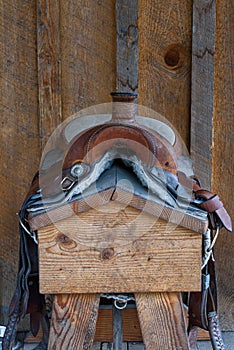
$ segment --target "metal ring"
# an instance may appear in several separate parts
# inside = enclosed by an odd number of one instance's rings
[[[126,308],[127,304],[127,300],[121,299],[115,299],[114,301],[114,305],[117,309],[121,310]],[[119,301],[119,303],[124,305],[120,306],[118,303]]]

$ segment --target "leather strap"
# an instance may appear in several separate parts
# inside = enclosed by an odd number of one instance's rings
[[[223,226],[229,231],[232,231],[232,223],[230,217],[227,212],[222,202],[218,196],[207,190],[202,189],[198,189],[195,193],[195,198],[197,199],[201,199],[203,200],[199,206],[202,209],[210,213],[215,213]]]
[[[31,237],[25,233],[21,225],[19,228],[20,234],[20,253],[19,270],[17,282],[17,286],[10,305],[8,322],[4,336],[2,346],[3,350],[8,350],[12,348],[12,345],[16,335],[17,326],[21,318],[23,318],[28,312],[30,315],[30,322],[32,334],[36,336],[40,327],[41,319],[44,315],[45,303],[43,295],[39,293],[38,255],[37,246]],[[26,198],[19,215],[21,219],[27,219],[27,214],[26,209],[31,197],[31,195]]]
[[[202,269],[202,281],[201,292],[196,292],[190,293],[189,304],[189,324],[188,328],[189,340],[191,350],[196,350],[196,343],[198,328],[199,327],[209,331],[212,344],[213,350],[226,350],[222,339],[217,312],[217,284],[215,262],[214,256],[212,252],[206,266]],[[208,190],[201,189],[199,181],[195,178],[194,185],[195,199],[199,202],[198,206],[209,213],[209,225],[211,232],[218,227],[223,226],[229,231],[232,231],[232,225],[231,220],[219,197]]]
[[[214,350],[225,350],[225,346],[223,341],[222,336],[220,329],[219,320],[216,312],[215,312],[208,314],[208,322],[209,326],[208,327],[211,340],[212,346]]]

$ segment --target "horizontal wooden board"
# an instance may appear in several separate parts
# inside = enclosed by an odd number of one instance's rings
[[[67,218],[79,213],[90,210],[91,207],[96,206],[100,206],[109,202],[113,193],[113,187],[106,190],[95,194],[89,197],[83,198],[83,197],[78,201],[74,201],[61,206],[49,211],[41,213],[42,214],[31,215],[29,219],[31,230],[37,230],[45,226],[51,225],[51,224]]]
[[[202,239],[201,235],[185,228],[171,224],[141,212],[131,207],[124,207],[114,202],[110,203],[98,210],[93,209],[76,216],[61,221],[55,225],[51,225],[38,230],[39,245],[40,293],[50,293],[54,294],[63,293],[118,292],[175,291],[192,291],[200,289],[201,244]]]

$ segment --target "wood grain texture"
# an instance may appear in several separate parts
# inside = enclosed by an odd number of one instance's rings
[[[155,221],[160,218],[170,223],[176,224],[200,233],[206,233],[208,225],[207,212],[196,211],[195,207],[183,208],[183,210],[178,206],[172,206],[166,203],[161,197],[160,189],[158,189],[157,195],[149,191],[141,185],[132,172],[128,172],[120,167],[113,166],[108,170],[102,174],[100,178],[85,191],[82,195],[72,202],[62,205],[59,207],[40,214],[36,212],[30,214],[29,221],[30,225],[33,230],[55,223],[64,219],[88,210],[97,208],[98,211],[105,210],[108,216],[108,207],[110,210],[109,215],[112,215],[111,207],[113,203],[104,208],[100,208],[110,201],[114,201],[118,202],[117,207],[122,205],[122,207],[129,206],[140,210],[140,212],[151,214],[151,218],[150,222]],[[139,220],[141,215],[139,212]]]
[[[139,0],[139,99],[139,103],[153,109],[168,119],[178,131],[188,148],[189,143],[190,111],[190,72],[191,50],[191,33],[192,1],[182,0],[165,1],[145,0]]]
[[[1,209],[0,226],[0,324],[6,324],[10,300],[16,285],[16,276],[18,268],[18,253],[19,247],[18,220],[16,214],[19,210],[28,187],[38,166],[40,150],[38,136],[37,97],[37,71],[36,48],[36,11],[35,2],[27,1],[9,0],[11,1],[0,1],[0,108],[0,138],[1,142],[0,155],[1,161],[0,184],[0,205]]]
[[[138,316],[136,308],[128,308],[123,310],[123,337],[124,341],[129,342],[133,341],[136,342],[142,342],[142,335]],[[110,342],[113,340],[112,322],[112,309],[99,309],[99,313],[96,327],[95,340],[101,342],[103,341]],[[201,340],[209,340],[209,335],[208,331],[203,330],[199,328],[198,339]],[[188,317],[186,308],[184,310],[186,321],[188,321]]]
[[[136,302],[139,319],[141,327],[144,344],[146,350],[165,349],[175,350],[182,349],[184,350],[189,349],[186,334],[186,327],[182,304],[180,296],[178,293],[135,293]]]
[[[122,311],[123,335],[123,341],[142,341],[142,336],[136,308],[127,308]],[[98,318],[96,326],[95,341],[104,342],[112,342],[113,340],[112,314],[112,309],[104,309],[100,308],[99,311]]]
[[[79,213],[90,210],[91,208],[98,207],[102,205],[107,204],[110,200],[113,193],[113,189],[107,189],[107,190],[95,194],[87,198],[81,198],[81,200],[72,202],[47,212],[41,214],[35,215],[30,216],[29,220],[32,230],[38,230],[38,229],[52,224],[72,216]]]
[[[115,2],[111,0],[100,1],[92,0],[83,0],[79,1],[60,1],[61,11],[61,34],[62,66],[62,85],[63,107],[63,118],[67,118],[82,109],[96,104],[111,101],[110,92],[115,90],[116,70],[115,10]]]
[[[123,339],[128,342],[131,341],[142,341],[142,337],[139,320],[138,318],[137,309],[124,309],[123,312]]]
[[[190,149],[194,167],[195,174],[200,178],[203,188],[211,189],[211,176],[212,154],[213,132],[213,114],[214,92],[214,61],[215,39],[216,15],[216,2],[212,0],[208,1],[203,1],[197,0],[193,2],[193,26],[192,49],[192,71],[191,94],[191,144]]]
[[[113,200],[123,205],[128,205],[140,210],[151,215],[157,220],[156,218],[162,219],[170,223],[182,226],[189,229],[203,234],[206,232],[208,223],[207,221],[207,217],[203,218],[199,217],[194,213],[188,213],[184,211],[179,210],[179,208],[173,208],[168,205],[164,203],[158,203],[151,198],[149,199],[142,198],[142,196],[138,194],[133,194],[125,189],[118,187],[116,191],[112,194],[112,200]]]
[[[37,0],[37,43],[38,65],[38,77],[39,99],[40,125],[40,131],[41,149],[43,149],[49,137],[54,130],[62,121],[61,100],[61,69],[60,46],[60,6],[58,1],[44,0]]]
[[[212,190],[220,195],[234,223],[234,206],[232,189],[233,187],[233,178],[234,160],[233,156],[234,134],[234,97],[233,93],[234,89],[234,12],[233,1],[227,0],[221,3],[217,1],[217,17],[216,40],[215,65],[215,77],[214,88],[215,92],[214,101],[214,118],[213,123],[214,129],[212,173]],[[219,310],[222,329],[226,331],[234,331],[234,271],[232,267],[234,262],[233,245],[234,247],[234,235],[228,233],[223,230],[217,243],[216,250],[216,256],[218,271],[219,293]]]
[[[111,202],[99,210],[92,210],[62,221],[53,225],[38,230],[39,245],[40,289],[42,293],[89,293],[90,289],[94,292],[122,292],[145,291],[187,291],[200,290],[201,235],[190,230],[166,222],[160,219],[156,220],[151,216],[130,207],[123,208],[118,206],[116,202]]]
[[[128,342],[128,346],[130,346],[130,342],[142,342],[142,335],[138,318],[137,309],[133,306],[134,307],[123,309],[123,338],[125,342]],[[95,343],[95,346],[101,346],[100,343],[107,342],[113,342],[112,312],[111,308],[106,309],[100,306],[98,313],[98,316],[96,324],[96,330],[94,339]],[[29,333],[25,340],[25,343],[39,343],[42,339],[42,331],[40,328],[39,334],[35,338]],[[206,340],[210,339],[208,331],[203,330],[199,328],[198,340]],[[188,320],[187,310],[184,309],[185,315],[186,320]],[[142,348],[144,346],[141,344]]]
[[[56,295],[53,308],[52,315],[50,332],[48,350],[57,349],[61,350],[74,349],[91,349],[95,332],[100,296],[96,294],[82,295],[70,294],[72,295]]]
[[[116,85],[117,91],[122,92],[132,92],[137,93],[138,89],[138,0],[133,0],[130,2],[127,0],[117,0],[116,3],[116,34],[117,38],[116,47]]]

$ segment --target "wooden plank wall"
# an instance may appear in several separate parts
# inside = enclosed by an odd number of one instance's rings
[[[35,1],[1,0],[0,5],[0,94],[1,98],[0,105],[1,118],[0,139],[1,143],[0,154],[1,163],[0,178],[0,206],[1,210],[0,223],[0,324],[5,323],[10,299],[16,284],[16,277],[18,261],[18,245],[19,241],[18,228],[18,222],[16,214],[19,210],[32,177],[38,166],[40,157],[40,146],[38,118],[38,97],[37,74],[36,43],[36,5]]]
[[[182,0],[165,1],[145,0],[139,1],[139,103],[155,110],[167,118],[179,132],[187,146],[189,145],[190,111],[190,75],[191,53],[191,39],[192,1]]]
[[[32,177],[38,166],[42,149],[54,128],[63,120],[85,107],[104,102],[110,102],[110,92],[116,89],[116,43],[115,2],[111,0],[99,0],[62,1],[55,3],[48,0],[12,0],[6,1],[0,0],[0,55],[1,127],[0,131],[1,143],[0,155],[2,163],[0,178],[0,199],[1,203],[0,240],[1,277],[0,298],[0,323],[6,323],[7,310],[14,287],[17,268],[18,247],[17,219],[15,214],[19,209]],[[139,77],[138,90],[140,103],[155,110],[169,119],[179,132],[188,147],[190,143],[191,73],[192,24],[193,4],[192,0],[173,0],[169,2],[161,0],[138,0],[139,52]],[[231,0],[226,0],[217,5],[216,38],[216,47],[214,69],[214,115],[212,119],[213,140],[205,146],[212,147],[212,164],[208,169],[213,189],[217,191],[230,211],[233,207],[231,193],[229,189],[231,182],[231,169],[233,169],[232,150],[233,141],[230,137],[229,131],[233,125],[233,43],[234,31],[233,8]],[[225,330],[232,329],[234,322],[228,311],[233,303],[234,287],[232,271],[229,267],[232,257],[233,235],[223,234],[218,243],[219,249],[217,257],[219,263],[220,293],[220,306],[222,317],[222,324]],[[206,122],[206,114],[200,120]]]
[[[234,159],[233,155],[234,145],[234,43],[234,8],[232,0],[225,0],[217,3],[216,45],[215,58],[214,102],[213,139],[212,178],[212,187],[213,191],[219,193],[232,218],[234,224],[234,205],[232,189],[233,187],[233,181]],[[233,252],[234,242],[234,234],[224,232],[218,242],[216,252],[218,268],[219,289],[220,297],[220,316],[223,330],[234,330],[234,256]]]
[[[211,189],[214,193],[218,193],[234,222],[234,211],[232,190],[234,162],[233,155],[234,135],[233,131],[234,121],[234,99],[233,95],[234,87],[234,63],[232,58],[234,53],[234,12],[232,0],[226,0],[221,3],[213,1],[199,1],[194,1],[193,16],[193,44],[192,55],[191,128],[191,153],[196,174],[201,180],[204,187]],[[231,267],[234,262],[233,254],[234,236],[223,229],[216,246],[216,253],[219,288],[220,319],[223,330],[234,330],[234,271]]]

